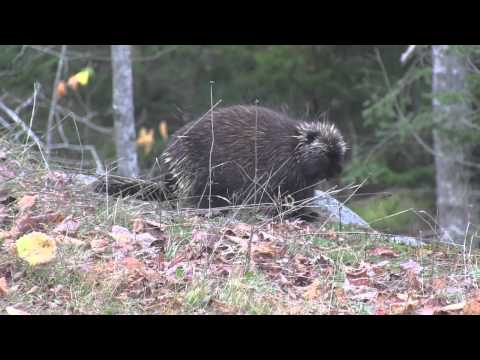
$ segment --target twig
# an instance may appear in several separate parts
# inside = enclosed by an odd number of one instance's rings
[[[55,79],[53,84],[51,104],[47,121],[46,138],[46,149],[47,159],[50,155],[50,147],[52,143],[52,129],[53,121],[56,105],[58,101],[58,93],[56,88],[58,83],[59,83],[65,57],[67,47],[66,45],[62,45],[61,51],[58,63]]]
[[[90,152],[96,164],[97,170],[96,168],[97,174],[101,174],[105,173],[101,160],[94,146],[92,145],[80,145],[60,143],[61,144],[52,144],[51,146],[51,150],[63,149],[67,149],[82,152],[86,150]]]
[[[49,168],[48,162],[46,159],[44,155],[43,148],[44,146],[37,136],[20,118],[14,111],[9,108],[2,102],[0,102],[0,109],[4,111],[7,115],[27,133],[29,137],[31,137],[37,146],[40,152],[45,165],[48,170]]]

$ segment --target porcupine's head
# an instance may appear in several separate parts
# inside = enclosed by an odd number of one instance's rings
[[[341,173],[343,166],[344,157],[347,147],[342,135],[334,124],[327,122],[300,122],[297,127],[298,135],[294,136],[298,139],[298,144],[296,148],[296,157],[299,162],[305,177],[311,182],[332,178]]]

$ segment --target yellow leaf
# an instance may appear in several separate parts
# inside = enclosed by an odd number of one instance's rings
[[[56,252],[56,244],[54,240],[49,238],[47,235],[39,232],[33,232],[23,236],[16,241],[16,248],[18,256],[29,263],[32,266],[49,262],[50,261],[55,258]]]
[[[91,68],[85,68],[80,72],[75,75],[75,77],[79,83],[83,86],[86,86],[93,75],[93,69]]]
[[[146,154],[150,153],[153,147],[154,139],[154,131],[155,130],[151,129],[148,130],[142,127],[140,130],[139,135],[137,139],[137,144],[144,147],[144,151]]]
[[[161,121],[160,125],[159,126],[159,131],[161,135],[163,140],[166,141],[168,138],[168,127],[166,121]]]
[[[68,86],[74,90],[77,90],[79,84],[83,86],[86,86],[93,75],[94,73],[93,69],[89,67],[88,67],[74,75],[69,78],[68,82]]]

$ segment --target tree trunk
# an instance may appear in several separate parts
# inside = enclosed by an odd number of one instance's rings
[[[133,81],[131,57],[131,49],[129,45],[112,45],[111,50],[113,81],[113,103],[115,139],[118,163],[118,172],[120,176],[136,177],[139,173],[138,163],[135,140],[136,140],[134,113],[133,92]]]
[[[469,225],[472,221],[476,222],[477,212],[477,205],[473,195],[470,181],[471,177],[471,169],[464,164],[469,160],[471,152],[471,146],[460,140],[456,135],[466,131],[465,127],[466,117],[469,112],[470,107],[465,96],[467,68],[465,59],[461,55],[454,53],[455,47],[447,45],[433,45],[432,51],[433,63],[433,83],[434,139],[436,178],[436,184],[438,216],[442,240],[463,244],[466,238]]]

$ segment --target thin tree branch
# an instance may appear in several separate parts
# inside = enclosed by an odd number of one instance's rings
[[[65,58],[67,47],[66,45],[62,45],[61,51],[58,63],[55,79],[53,84],[51,106],[50,104],[50,109],[47,121],[46,138],[46,149],[47,159],[50,155],[50,147],[52,143],[52,129],[54,117],[55,109],[56,105],[58,101],[58,93],[56,87],[60,80],[61,74],[62,68],[63,70],[63,65]]]

